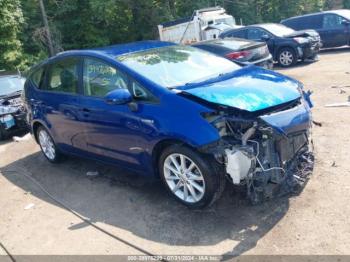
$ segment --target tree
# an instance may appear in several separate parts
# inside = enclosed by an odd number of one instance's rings
[[[21,47],[21,43],[19,39],[19,34],[23,21],[23,15],[21,9],[19,0],[0,0],[0,69],[4,69],[10,71],[21,68],[22,51]]]

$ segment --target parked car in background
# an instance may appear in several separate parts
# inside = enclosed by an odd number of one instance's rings
[[[283,25],[271,23],[267,24],[260,24],[248,26],[238,29],[227,30],[218,36],[221,38],[235,37],[247,39],[255,41],[262,41],[266,42],[272,55],[274,60],[278,62],[283,67],[288,67],[294,65],[300,60],[304,60],[309,59],[314,60],[318,55],[321,45],[319,34],[315,30],[300,31],[296,31]]]
[[[302,16],[294,17],[287,19],[281,21],[281,23],[287,26],[296,30],[314,29],[318,32],[321,38],[323,45],[323,47],[327,48],[332,47],[337,47],[346,45],[350,45],[350,10],[334,10],[310,14]]]
[[[21,96],[23,90],[25,79],[20,76],[16,75],[0,75],[0,140],[7,138],[10,134],[27,129],[26,116]]]
[[[89,50],[63,52],[33,68],[25,85],[25,99],[31,130],[40,146],[45,157],[51,162],[57,162],[63,154],[76,155],[113,164],[117,164],[146,176],[160,178],[171,195],[186,206],[198,208],[208,206],[220,197],[227,179],[234,184],[246,183],[252,201],[271,192],[271,188],[293,180],[295,169],[308,149],[308,134],[311,118],[308,98],[299,82],[275,72],[257,67],[242,67],[228,60],[197,48],[156,41],[146,41]]]
[[[236,38],[231,38],[229,39],[219,39],[199,42],[192,45],[194,47],[196,47],[226,58],[241,65],[252,65],[261,66],[269,69],[273,68],[273,60],[266,43],[256,42],[248,40]]]

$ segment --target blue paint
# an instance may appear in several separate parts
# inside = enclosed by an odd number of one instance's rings
[[[228,79],[198,86],[183,88],[185,92],[189,93],[200,98],[210,102],[232,107],[252,112],[261,110],[288,102],[300,98],[299,84],[298,82],[275,72],[255,67],[246,67],[234,72]]]
[[[62,59],[70,57],[76,57],[81,59],[87,57],[99,59],[116,68],[146,89],[156,98],[153,102],[134,101],[137,105],[137,109],[132,110],[129,104],[114,104],[106,103],[106,98],[101,98],[84,95],[82,85],[78,94],[51,92],[37,89],[31,78],[31,72],[25,86],[25,102],[28,112],[28,119],[32,127],[38,123],[47,128],[60,150],[66,153],[119,165],[145,175],[152,175],[156,173],[154,156],[158,145],[165,141],[177,141],[193,148],[197,148],[218,141],[220,137],[218,130],[203,117],[203,113],[210,113],[214,110],[199,102],[194,101],[152,81],[145,76],[117,61],[115,57],[122,54],[166,46],[173,44],[156,41],[129,44],[92,50],[72,51],[62,53],[45,61],[32,69],[32,73],[38,68],[53,64]],[[218,76],[201,83],[194,83],[176,88],[183,92],[187,92],[211,102],[229,106],[253,112],[290,101],[300,97],[301,91],[297,89],[300,83],[280,74],[254,67],[246,67],[230,73]],[[308,123],[311,117],[308,108],[304,105],[290,110],[261,117],[261,119],[281,132],[286,133],[308,128]],[[78,70],[82,81],[82,70]]]
[[[273,113],[268,115],[262,116],[260,118],[276,130],[281,134],[287,135],[293,133],[309,129],[311,125],[311,115],[309,107],[305,104],[301,104],[301,105],[285,111]]]

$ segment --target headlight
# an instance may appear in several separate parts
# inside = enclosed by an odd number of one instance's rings
[[[309,43],[309,39],[302,37],[297,37],[293,38],[296,42],[300,44],[304,44]]]

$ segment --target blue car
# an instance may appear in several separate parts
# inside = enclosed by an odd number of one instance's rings
[[[334,10],[310,14],[289,18],[281,21],[281,23],[296,30],[300,30],[313,29],[317,31],[320,35],[324,48],[338,47],[348,45],[350,45],[350,10],[343,9],[345,10]]]
[[[192,208],[202,208],[211,204],[221,196],[227,180],[236,185],[245,184],[252,201],[269,194],[271,185],[276,186],[284,183],[288,177],[293,177],[294,167],[300,163],[301,156],[308,152],[308,136],[311,118],[308,96],[304,92],[301,83],[277,73],[254,66],[242,67],[228,60],[197,48],[156,41],[147,41],[88,50],[63,52],[32,68],[25,85],[25,99],[31,131],[48,161],[55,163],[61,160],[63,155],[73,155],[117,165],[152,178],[160,178],[171,195],[180,202]]]

